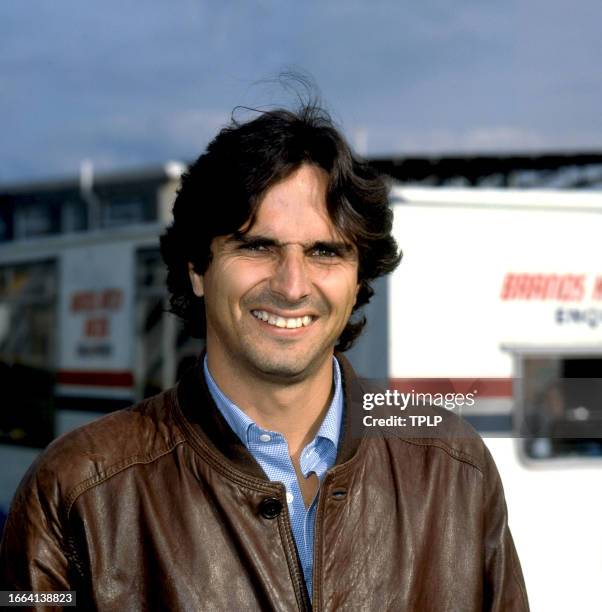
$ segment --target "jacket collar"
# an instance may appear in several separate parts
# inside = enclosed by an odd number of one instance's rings
[[[202,368],[204,352],[195,365],[183,375],[176,388],[178,403],[185,418],[196,434],[200,436],[208,447],[233,464],[235,468],[249,475],[267,481],[265,473],[223,417],[215,404],[207,386]],[[335,465],[343,464],[354,456],[360,443],[360,439],[352,426],[353,415],[360,419],[361,405],[361,386],[351,366],[346,358],[337,352],[336,356],[340,366],[343,386],[343,413],[339,443]]]

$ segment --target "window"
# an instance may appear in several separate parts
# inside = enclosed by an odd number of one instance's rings
[[[60,212],[59,208],[51,202],[43,201],[30,201],[32,202],[23,203],[16,207],[14,215],[14,238],[19,239],[47,235],[59,232],[60,226]]]
[[[0,413],[0,442],[37,447],[45,447],[54,436],[54,423],[53,400],[57,288],[56,265],[51,261],[0,267],[0,383],[4,396],[3,409]]]
[[[114,196],[105,199],[101,199],[101,223],[102,227],[107,228],[154,221],[156,220],[156,200],[148,197],[147,194],[141,193],[142,194],[122,195]]]
[[[520,433],[526,438],[525,447],[528,456],[534,459],[583,456],[602,457],[602,355],[550,355],[524,356],[522,362],[523,375],[522,384],[522,395],[523,419]]]
[[[62,221],[61,224],[61,230],[66,233],[82,231],[86,229],[87,225],[87,212],[84,202],[80,200],[68,200],[62,203],[61,212]]]
[[[13,207],[8,197],[0,197],[0,242],[5,242],[12,239],[13,235]]]

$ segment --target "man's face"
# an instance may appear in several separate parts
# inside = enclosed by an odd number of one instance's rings
[[[326,208],[327,173],[312,165],[304,164],[290,176],[269,189],[260,203],[255,223],[244,235],[222,236],[214,239],[211,246],[213,258],[203,277],[191,272],[194,293],[205,296],[207,324],[207,347],[210,363],[222,368],[272,380],[305,378],[329,360],[337,340],[349,319],[358,291],[358,262],[356,249],[338,234],[328,216]]]

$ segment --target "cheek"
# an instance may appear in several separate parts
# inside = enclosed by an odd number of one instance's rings
[[[346,313],[350,313],[355,303],[359,287],[357,283],[357,276],[353,273],[337,279],[331,279],[331,281],[323,285],[323,289],[328,298],[331,303],[340,310]]]
[[[220,304],[223,308],[228,304],[231,308],[236,309],[238,305],[252,289],[262,282],[265,277],[265,271],[254,265],[246,265],[240,262],[227,264],[215,269],[211,279],[212,282],[206,288],[206,293],[212,292],[215,297],[214,302]]]

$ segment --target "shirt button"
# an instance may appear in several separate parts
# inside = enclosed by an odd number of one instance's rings
[[[268,434],[261,434],[259,437],[259,439],[263,442],[268,442],[271,440],[271,436]]]
[[[287,492],[286,495],[286,499],[289,504],[293,502],[294,498],[293,494],[289,492]]]

